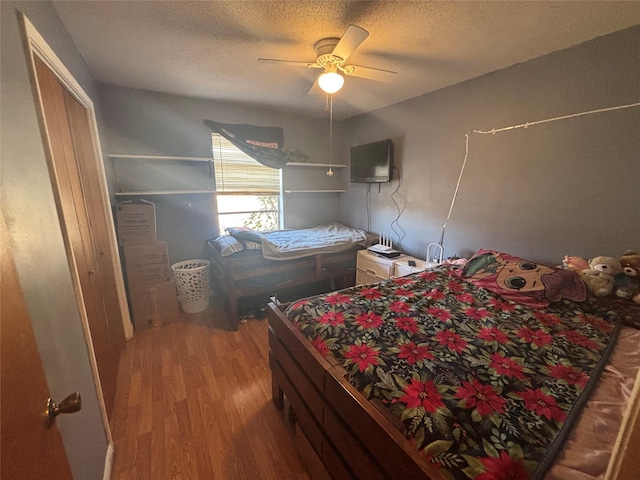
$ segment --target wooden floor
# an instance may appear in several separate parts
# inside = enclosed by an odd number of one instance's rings
[[[271,385],[268,359],[267,320],[252,320],[240,325],[239,332],[231,332],[219,308],[210,307],[206,312],[184,316],[179,322],[138,332],[127,344],[121,358],[118,389],[112,424],[115,452],[112,479],[160,480],[167,479],[207,480],[310,479],[296,452],[293,433],[271,400]]]

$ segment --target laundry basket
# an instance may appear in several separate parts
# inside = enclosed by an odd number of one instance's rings
[[[178,293],[178,298],[185,313],[196,313],[201,312],[207,309],[209,305],[209,271],[210,261],[203,259],[194,259],[176,263],[171,266]]]

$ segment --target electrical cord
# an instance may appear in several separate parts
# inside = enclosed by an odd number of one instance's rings
[[[391,222],[391,228],[394,233],[398,239],[397,245],[399,250],[406,234],[405,230],[399,225],[399,220],[403,212],[406,207],[406,205],[401,208],[394,196],[398,193],[403,181],[402,172],[400,168],[396,166],[392,168],[398,172],[398,184],[397,186],[390,196],[395,206],[396,206],[397,214],[396,218]],[[396,226],[402,233],[401,236],[396,230]]]
[[[367,231],[371,233],[371,203],[370,188],[371,184],[369,182],[366,187],[366,191],[365,195],[366,195],[365,201],[366,199],[367,221]]]

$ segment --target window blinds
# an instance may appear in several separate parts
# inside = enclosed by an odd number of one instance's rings
[[[216,190],[218,194],[280,195],[280,171],[262,165],[252,158],[241,151],[221,135],[213,133],[212,137]]]

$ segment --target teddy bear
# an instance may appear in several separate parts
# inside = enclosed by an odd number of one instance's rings
[[[615,292],[616,296],[626,299],[630,299],[635,303],[640,304],[640,254],[632,250],[627,250],[619,260],[623,271],[614,277],[615,283]]]
[[[589,268],[585,269],[580,272],[580,276],[586,285],[590,293],[596,297],[605,297],[609,295],[614,291],[615,281],[614,277],[623,271],[619,260],[613,257],[603,256],[598,256],[589,260]]]

